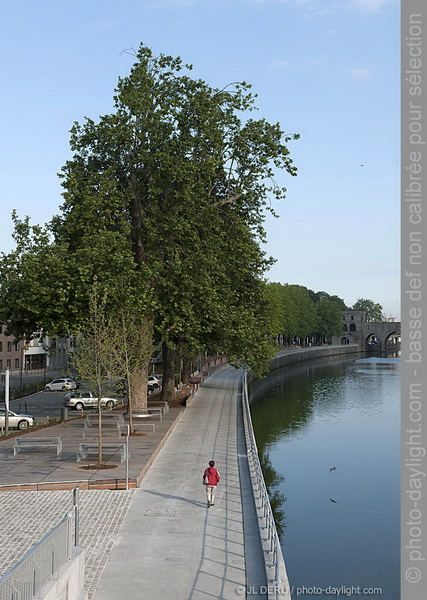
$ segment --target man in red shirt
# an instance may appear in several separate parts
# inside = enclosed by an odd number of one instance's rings
[[[214,505],[214,500],[216,488],[217,485],[220,480],[220,476],[219,472],[215,467],[215,463],[212,459],[209,463],[209,467],[205,469],[203,476],[203,483],[206,485],[207,503],[208,508]]]

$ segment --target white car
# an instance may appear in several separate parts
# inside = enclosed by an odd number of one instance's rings
[[[17,428],[21,430],[25,430],[29,427],[35,425],[35,420],[33,416],[24,414],[18,414],[13,412],[9,410],[8,414],[9,416],[9,428]],[[5,422],[6,410],[2,408],[0,410],[0,427],[5,427]]]
[[[55,379],[48,383],[45,387],[45,391],[63,391],[77,389],[78,385],[74,379],[65,377]]]
[[[64,398],[63,405],[69,408],[73,408],[77,410],[82,410],[86,408],[93,408],[98,406],[98,398],[90,391],[74,391],[66,394]],[[111,409],[120,402],[118,398],[113,396],[109,397],[101,397],[101,406]]]
[[[161,387],[161,382],[159,378],[153,375],[150,375],[148,378],[148,385],[153,387],[153,389],[156,389]]]

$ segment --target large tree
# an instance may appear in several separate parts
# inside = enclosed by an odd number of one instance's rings
[[[366,320],[369,322],[380,322],[384,320],[383,313],[383,307],[379,304],[369,299],[360,298],[352,307],[352,310],[363,311],[366,313]]]
[[[23,317],[27,328],[34,322],[46,323],[50,330],[71,329],[88,314],[89,292],[94,277],[98,278],[99,285],[109,291],[119,277],[126,282],[126,294],[138,303],[139,336],[146,341],[155,337],[173,349],[180,345],[196,348],[210,343],[229,351],[239,360],[254,364],[261,359],[258,344],[265,339],[265,328],[259,327],[261,312],[265,307],[262,277],[269,263],[258,243],[264,238],[263,219],[271,197],[283,198],[286,190],[274,182],[275,171],[282,168],[292,175],[297,174],[285,144],[297,136],[285,135],[279,125],[249,118],[255,100],[246,83],[234,84],[220,90],[190,76],[191,68],[179,59],[161,55],[155,58],[150,50],[141,44],[129,76],[119,80],[115,98],[115,111],[95,121],[87,118],[83,124],[75,123],[71,131],[72,157],[63,168],[64,203],[61,214],[48,226],[54,240],[47,240],[47,232],[35,231],[36,237],[44,236],[45,243],[31,244],[28,222],[18,222],[21,248],[19,255],[5,258],[3,264],[9,278],[4,289],[9,291],[0,314],[13,319],[13,293],[22,288],[28,275],[32,285],[27,289],[35,304],[26,303]],[[140,360],[134,363],[133,383],[134,407],[146,404],[147,354],[141,347]],[[35,277],[48,314],[45,318],[42,305],[35,296]],[[53,285],[53,275],[45,270],[55,265],[60,279],[58,286]],[[18,271],[26,261],[28,268],[18,281]]]

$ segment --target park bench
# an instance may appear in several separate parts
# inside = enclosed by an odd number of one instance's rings
[[[59,455],[62,450],[62,437],[38,437],[30,438],[26,436],[15,438],[14,451],[15,456],[20,450],[25,449],[34,449],[56,447],[56,454]]]
[[[163,408],[159,407],[147,407],[149,408],[138,409],[132,410],[132,419],[149,418],[155,416],[159,416],[159,420],[162,421],[163,413]],[[126,414],[127,419],[130,417]]]
[[[117,423],[117,426],[124,423],[124,418],[122,413],[113,414],[108,412],[107,414],[103,414],[101,418],[101,422],[109,422],[114,421],[113,422]],[[97,426],[99,423],[99,415],[87,415],[87,416],[84,422],[84,426],[87,427]]]
[[[153,400],[149,399],[148,402],[148,408],[156,408],[161,407],[163,411],[163,414],[166,414],[169,410],[169,405],[167,401]]]
[[[137,429],[151,428],[151,430],[154,434],[155,432],[155,424],[153,423],[136,423],[132,422],[132,432],[136,432],[139,430]]]
[[[102,435],[115,435],[119,437],[124,433],[126,433],[126,429],[123,424],[117,423],[117,427],[102,427]],[[83,438],[85,439],[87,435],[92,436],[98,436],[98,431],[96,428],[87,426],[84,422],[83,433]]]
[[[99,453],[99,445],[97,442],[91,443],[79,443],[79,449],[77,453],[77,462],[79,462],[83,459],[85,459],[89,456],[93,456],[97,457]],[[101,446],[103,455],[114,455],[120,452],[120,462],[124,462],[126,458],[126,444],[114,443],[102,443]]]

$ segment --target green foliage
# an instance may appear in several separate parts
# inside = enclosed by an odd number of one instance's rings
[[[372,300],[360,298],[352,307],[352,310],[362,311],[366,311],[366,320],[369,322],[380,322],[384,320],[383,313],[383,308],[380,304],[372,302]]]
[[[342,311],[347,308],[343,300],[336,295],[332,296],[323,291],[315,292],[299,285],[295,285],[275,283],[270,283],[269,286],[276,300],[274,311],[274,319],[279,332],[287,338],[325,337],[329,338],[340,333],[342,322]]]
[[[4,275],[0,316],[15,334],[24,335],[42,327],[51,334],[91,329],[91,288],[96,277],[99,293],[106,298],[105,310],[111,314],[115,309],[115,289],[118,279],[123,280],[126,305],[136,306],[141,333],[146,345],[132,371],[140,376],[139,389],[144,375],[143,361],[152,345],[151,330],[157,342],[166,341],[171,348],[212,348],[229,353],[237,363],[262,368],[274,349],[271,338],[276,328],[269,315],[271,302],[267,297],[263,276],[271,263],[259,246],[265,238],[263,223],[265,210],[269,210],[272,201],[284,198],[286,190],[273,180],[278,169],[297,175],[286,144],[300,136],[285,134],[279,125],[250,117],[256,102],[247,83],[235,83],[220,90],[190,76],[191,68],[178,58],[162,55],[154,57],[151,50],[141,44],[128,77],[118,80],[113,114],[101,116],[98,122],[88,118],[72,127],[70,144],[73,155],[61,172],[64,201],[60,214],[44,229],[30,226],[28,221],[15,220],[16,251],[1,259],[0,274]]]
[[[340,305],[341,304],[336,302],[329,298],[324,298],[316,305],[317,311],[317,333],[325,337],[337,335],[341,332],[342,324],[342,314],[343,310]]]
[[[301,337],[305,337],[311,334],[316,330],[317,322],[317,314],[315,305],[311,298],[308,290],[303,286],[291,284],[287,284],[283,285],[275,283],[276,284],[269,284],[274,286],[277,292],[281,297],[282,306],[281,313],[281,333],[285,334],[287,338],[296,336]]]

